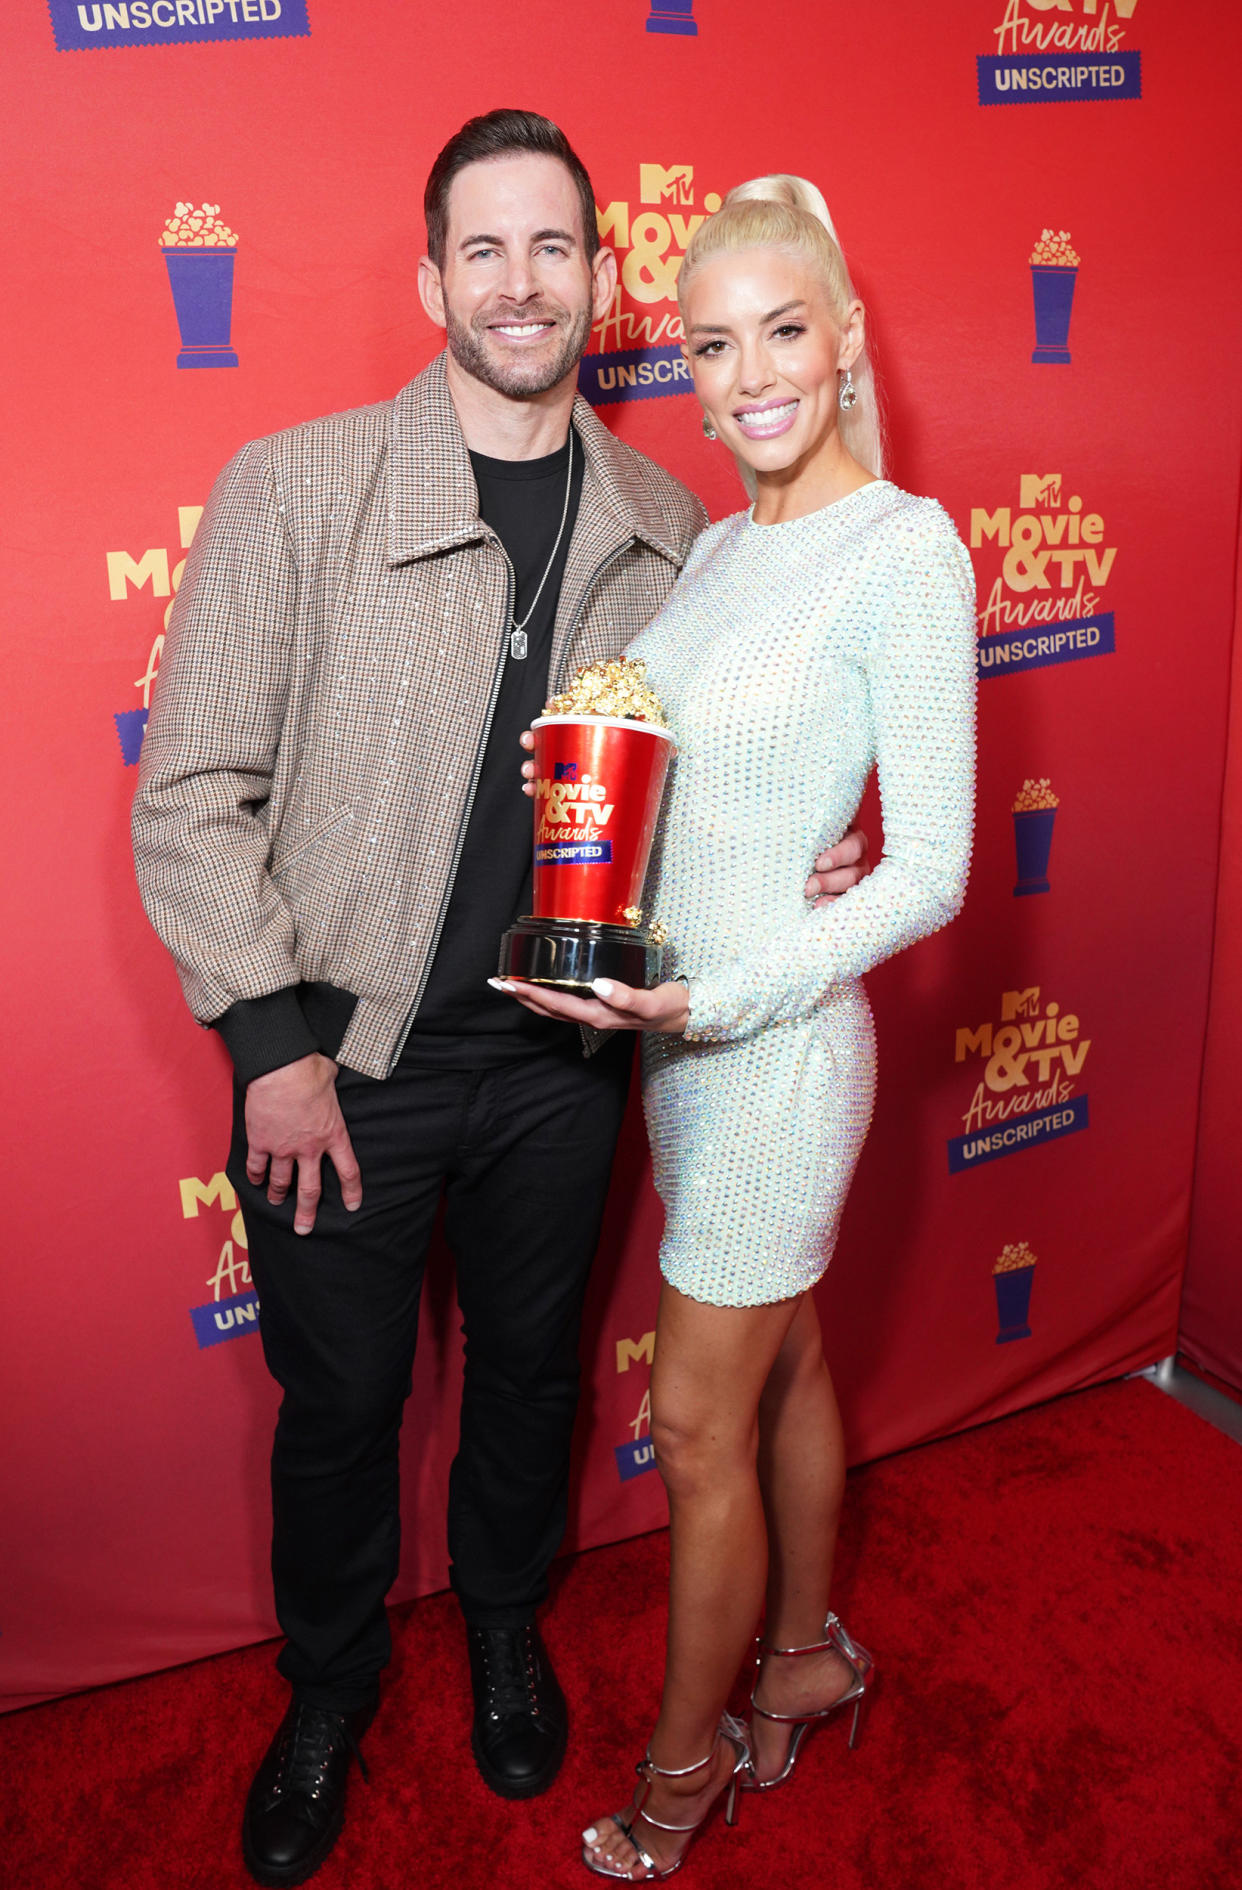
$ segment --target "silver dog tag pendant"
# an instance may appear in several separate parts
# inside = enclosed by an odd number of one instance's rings
[[[528,651],[528,639],[524,630],[514,629],[511,634],[510,641],[510,654],[513,659],[519,661],[526,659]]]

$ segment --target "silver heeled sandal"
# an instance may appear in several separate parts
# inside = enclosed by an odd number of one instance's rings
[[[690,1825],[673,1825],[654,1818],[644,1808],[656,1778],[683,1778],[705,1769],[714,1757],[716,1741],[706,1758],[687,1768],[671,1769],[657,1767],[648,1752],[635,1769],[642,1783],[633,1808],[614,1815],[614,1823],[633,1846],[646,1876],[633,1878],[629,1870],[613,1868],[593,1856],[585,1844],[581,1856],[586,1867],[595,1874],[617,1881],[641,1882],[666,1879],[682,1866],[695,1834],[705,1826],[719,1803],[719,1794],[699,1820]],[[745,1725],[727,1713],[721,1717],[717,1734],[735,1747],[738,1756],[724,1788],[726,1825],[735,1825],[738,1787],[752,1762]],[[686,1846],[669,1865],[661,1867],[634,1836],[634,1827],[640,1819],[655,1829],[670,1832],[691,1834]]]
[[[830,1651],[837,1653],[852,1670],[852,1679],[843,1693],[827,1707],[805,1714],[783,1714],[771,1712],[758,1706],[755,1697],[759,1684],[757,1676],[751,1695],[750,1703],[753,1713],[771,1722],[789,1724],[796,1726],[783,1767],[772,1779],[759,1780],[754,1775],[752,1758],[749,1778],[743,1781],[744,1790],[767,1790],[786,1782],[792,1773],[801,1747],[808,1732],[815,1722],[826,1719],[847,1705],[854,1703],[853,1720],[848,1743],[851,1750],[856,1746],[864,1702],[875,1677],[875,1662],[871,1653],[853,1639],[835,1614],[830,1613],[826,1619],[823,1642],[814,1645],[790,1649],[777,1647],[757,1636],[756,1668],[761,1669],[765,1655],[790,1658]]]

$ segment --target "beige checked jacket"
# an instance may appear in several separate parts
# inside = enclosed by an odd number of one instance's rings
[[[499,542],[478,517],[476,488],[440,357],[389,402],[307,423],[246,445],[219,477],[196,534],[174,610],[142,754],[132,824],[139,885],[148,915],[175,959],[192,1014],[209,1024],[233,1003],[320,980],[358,997],[338,1058],[350,1068],[382,1079],[395,1063],[421,995],[450,892],[499,683],[511,610],[511,570]],[[578,664],[616,655],[663,603],[706,517],[699,500],[651,461],[617,441],[579,397],[573,420],[585,450],[584,483],[556,618],[550,681],[558,690]]]

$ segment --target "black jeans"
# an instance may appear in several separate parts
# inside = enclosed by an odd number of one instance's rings
[[[420,1293],[429,1238],[442,1192],[466,1342],[460,1444],[451,1472],[449,1506],[450,1576],[468,1621],[501,1623],[526,1619],[546,1594],[548,1569],[565,1530],[571,1435],[578,1395],[581,1308],[627,1093],[632,1039],[616,1039],[586,1061],[568,1032],[566,1047],[486,1070],[432,1070],[401,1063],[384,1083],[342,1069],[337,1090],[364,1181],[362,1207],[347,1215],[330,1162],[323,1163],[324,1193],[312,1235],[292,1233],[292,1200],[275,1209],[246,1179],[242,1092],[238,1091],[228,1172],[244,1210],[266,1362],[283,1391],[272,1456],[273,1569],[277,1614],[288,1641],[277,1664],[300,1698],[332,1710],[350,1711],[373,1700],[391,1647],[384,1600],[397,1573],[399,1549],[398,1441],[416,1343]]]

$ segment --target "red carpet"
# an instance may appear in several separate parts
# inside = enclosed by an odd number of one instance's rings
[[[836,1602],[851,1629],[876,1651],[882,1674],[858,1750],[849,1755],[843,1721],[816,1730],[791,1785],[762,1800],[746,1797],[735,1832],[716,1821],[677,1881],[689,1890],[781,1890],[804,1883],[845,1890],[1235,1890],[1242,1881],[1242,1449],[1146,1384],[1108,1385],[870,1467],[853,1476]],[[545,1628],[575,1713],[569,1760],[553,1791],[532,1805],[505,1806],[480,1785],[467,1754],[466,1661],[450,1597],[433,1597],[396,1615],[397,1650],[383,1711],[366,1743],[372,1783],[353,1778],[351,1821],[316,1890],[448,1890],[448,1886],[586,1886],[573,1841],[582,1824],[623,1802],[653,1713],[667,1541],[655,1535],[565,1563]],[[236,1829],[248,1777],[284,1704],[268,1648],[255,1648],[0,1720],[0,1882],[14,1890],[245,1890]]]

